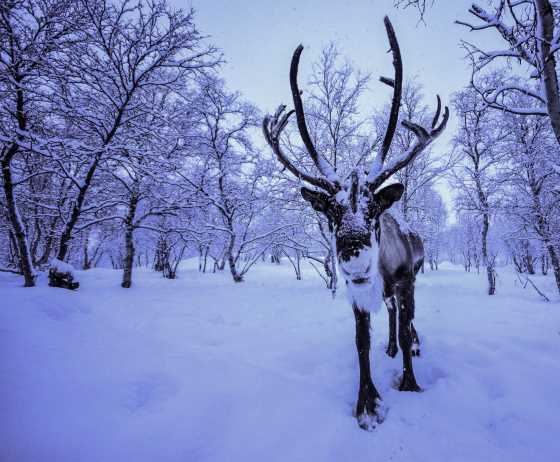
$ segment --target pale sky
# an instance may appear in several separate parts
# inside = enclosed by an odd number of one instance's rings
[[[309,74],[312,62],[318,59],[321,49],[331,41],[335,41],[341,53],[359,68],[372,74],[373,78],[369,95],[372,105],[378,107],[390,100],[391,90],[375,80],[381,75],[392,76],[391,58],[383,22],[384,15],[389,14],[401,46],[405,79],[416,78],[423,84],[427,103],[435,105],[435,95],[439,92],[445,103],[449,103],[451,94],[466,85],[470,78],[470,65],[463,59],[464,53],[459,44],[462,37],[490,49],[498,47],[499,43],[492,32],[469,33],[467,29],[453,23],[455,19],[471,20],[468,9],[472,1],[462,0],[436,0],[434,8],[427,13],[425,25],[420,22],[415,9],[398,10],[393,7],[393,0],[262,0],[258,1],[240,0],[172,0],[174,5],[186,8],[193,6],[197,12],[196,23],[202,32],[211,36],[211,41],[223,51],[227,62],[220,71],[231,90],[237,90],[265,112],[273,112],[280,103],[291,104],[288,76],[289,65],[293,51],[300,42],[305,46],[300,66],[300,86],[305,89],[306,78]],[[435,149],[448,149],[448,142],[455,126],[453,115],[443,139],[438,140]],[[447,196],[445,202],[450,202],[450,192],[442,184],[438,189]]]

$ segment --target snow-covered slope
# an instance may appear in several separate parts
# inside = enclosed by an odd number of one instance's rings
[[[308,461],[519,461],[554,460],[560,450],[560,360],[560,304],[540,302],[534,291],[514,286],[512,274],[502,270],[497,297],[484,295],[484,278],[449,267],[418,276],[416,325],[422,340],[422,357],[415,361],[417,378],[424,390],[421,394],[401,393],[395,389],[401,366],[400,355],[392,360],[384,354],[387,332],[387,317],[384,309],[373,318],[372,375],[388,409],[385,422],[370,433],[360,430],[351,413],[357,395],[358,369],[354,343],[354,320],[343,293],[334,302],[310,269],[304,273],[305,280],[297,282],[286,264],[257,266],[244,284],[233,284],[227,274],[200,274],[187,267],[176,281],[164,280],[148,270],[135,273],[135,286],[128,291],[119,287],[120,272],[96,269],[78,274],[82,285],[76,292],[47,288],[44,279],[36,289],[22,289],[18,277],[0,273],[0,461],[12,461]]]

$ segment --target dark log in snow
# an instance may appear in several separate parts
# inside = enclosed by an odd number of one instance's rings
[[[72,290],[79,288],[79,282],[74,280],[75,275],[73,267],[69,264],[55,259],[51,263],[48,276],[49,280],[49,286],[54,287],[63,288],[67,289]]]

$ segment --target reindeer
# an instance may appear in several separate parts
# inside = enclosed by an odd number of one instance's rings
[[[424,255],[422,242],[419,236],[387,209],[402,197],[404,186],[397,183],[379,189],[390,177],[410,163],[436,139],[445,129],[450,112],[446,106],[441,120],[441,99],[437,96],[437,109],[429,129],[407,120],[401,124],[415,134],[415,142],[411,148],[386,162],[386,158],[397,126],[402,93],[403,70],[400,49],[390,18],[385,17],[384,22],[393,58],[394,79],[381,77],[379,81],[393,88],[391,109],[385,136],[369,172],[356,169],[342,182],[328,160],[317,152],[307,129],[300,89],[297,82],[298,67],[303,46],[299,45],[293,53],[290,70],[290,83],[294,106],[293,110],[285,113],[286,105],[281,105],[273,116],[267,115],[263,121],[263,130],[266,141],[285,168],[299,179],[318,189],[301,188],[302,197],[310,203],[314,210],[325,215],[334,233],[339,271],[345,280],[356,323],[356,343],[359,361],[360,375],[358,398],[355,413],[360,427],[370,429],[382,421],[381,398],[371,379],[369,352],[370,348],[370,313],[378,310],[384,300],[389,313],[389,339],[387,354],[393,358],[397,353],[396,313],[398,308],[398,342],[402,351],[403,371],[399,391],[421,391],[413,372],[412,355],[419,355],[419,341],[412,322],[415,310],[414,295],[415,276],[423,262]],[[320,175],[316,176],[297,168],[281,149],[280,135],[295,112],[298,129],[303,142]]]

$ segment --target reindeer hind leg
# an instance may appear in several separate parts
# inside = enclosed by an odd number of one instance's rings
[[[412,322],[410,323],[411,329],[412,340],[411,351],[411,355],[419,357],[420,355],[420,341],[416,330],[413,323]]]
[[[413,369],[412,360],[412,340],[411,323],[413,318],[414,306],[414,287],[413,280],[403,281],[402,285],[397,290],[399,330],[398,330],[399,344],[402,352],[403,362],[403,374],[399,389],[401,391],[422,391],[416,381]]]
[[[398,352],[397,339],[396,325],[397,321],[397,305],[396,300],[394,295],[384,298],[388,313],[389,325],[389,335],[388,342],[386,350],[386,354],[392,358],[396,356]]]

